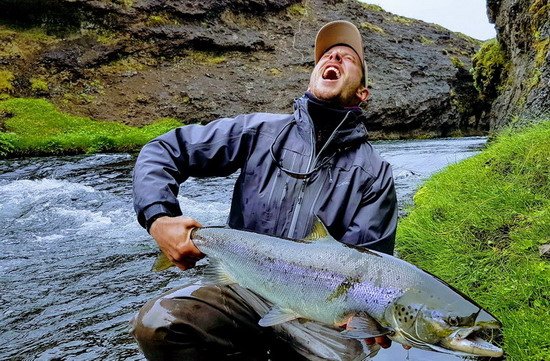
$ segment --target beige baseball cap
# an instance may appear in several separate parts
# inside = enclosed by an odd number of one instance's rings
[[[365,84],[364,84],[366,88],[368,80],[366,63],[364,57],[364,53],[362,39],[361,35],[357,27],[351,22],[342,20],[338,20],[327,23],[318,31],[315,42],[315,48],[314,55],[316,64],[325,52],[336,45],[346,45],[352,48],[359,56],[363,65]]]

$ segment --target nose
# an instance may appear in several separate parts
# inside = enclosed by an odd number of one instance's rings
[[[332,50],[329,56],[329,59],[332,60],[339,62],[342,60],[342,57],[339,51],[335,50]]]

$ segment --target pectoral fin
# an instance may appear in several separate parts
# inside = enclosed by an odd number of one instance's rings
[[[362,339],[376,337],[388,334],[392,331],[383,327],[372,317],[365,313],[361,313],[353,316],[349,319],[346,325],[346,329],[340,333],[345,337],[357,339]]]
[[[262,317],[258,323],[261,327],[267,327],[272,326],[290,321],[301,317],[291,310],[283,309],[275,307]]]
[[[212,259],[209,259],[209,264],[206,268],[203,275],[206,282],[218,285],[228,285],[237,283],[231,275],[226,270],[221,263],[216,261]]]

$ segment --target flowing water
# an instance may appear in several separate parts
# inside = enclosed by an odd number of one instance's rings
[[[136,156],[125,154],[98,154],[100,155],[35,158],[0,161],[0,360],[145,360],[128,332],[130,318],[147,300],[164,291],[188,281],[194,274],[193,269],[184,273],[176,269],[157,274],[149,270],[158,251],[154,242],[135,220],[131,196],[131,172]],[[400,205],[407,203],[422,180],[447,165],[473,155],[485,144],[486,138],[473,138],[380,142],[374,145],[393,166]],[[225,223],[235,176],[225,178],[191,179],[182,186],[180,198],[184,212],[206,225],[220,225]],[[388,350],[382,350],[376,360],[426,360],[443,361],[460,359],[451,356],[415,350],[406,352],[396,343]]]

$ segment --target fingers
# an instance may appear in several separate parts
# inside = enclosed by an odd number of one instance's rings
[[[196,261],[183,260],[181,261],[174,261],[175,266],[182,270],[186,270],[194,267],[196,263]]]
[[[375,337],[375,342],[383,348],[386,349],[390,347],[392,342],[391,341],[387,336],[378,336],[380,337]]]
[[[372,345],[375,343],[377,343],[381,347],[385,349],[390,347],[392,342],[391,341],[387,336],[381,336],[377,337],[364,339],[367,345]]]
[[[205,256],[194,244],[190,238],[191,231],[195,228],[202,227],[200,223],[193,219],[184,217],[172,217],[164,216],[156,219],[151,226],[150,233],[157,242],[161,250],[167,257],[167,258],[179,268],[185,270],[194,267],[197,261]]]

